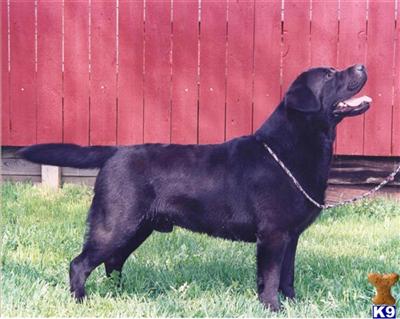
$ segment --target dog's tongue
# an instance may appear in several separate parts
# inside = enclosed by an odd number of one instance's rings
[[[340,106],[349,106],[354,107],[358,106],[362,103],[365,102],[369,103],[373,101],[372,100],[369,96],[360,96],[362,97],[351,98],[347,100],[343,101],[338,104]]]

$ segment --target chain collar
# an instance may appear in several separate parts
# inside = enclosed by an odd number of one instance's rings
[[[295,185],[302,194],[313,204],[317,207],[321,209],[328,209],[340,206],[360,200],[364,198],[368,197],[376,192],[384,186],[391,181],[393,181],[396,174],[400,172],[400,165],[378,185],[370,190],[362,194],[351,199],[346,200],[335,204],[320,204],[315,200],[306,192],[298,181],[293,175],[290,171],[269,146],[264,142],[261,143],[268,152],[281,167],[290,178]]]

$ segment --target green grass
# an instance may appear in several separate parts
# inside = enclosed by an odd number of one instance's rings
[[[264,317],[268,316],[297,317],[370,317],[371,299],[374,289],[367,281],[367,272],[400,272],[400,203],[389,199],[378,199],[367,201],[326,212],[302,236],[299,245],[296,267],[296,278],[297,298],[295,302],[283,301],[283,311],[278,314],[272,314],[263,309],[256,296],[255,277],[255,245],[221,240],[177,229],[173,233],[152,235],[128,260],[123,271],[123,288],[118,288],[114,278],[105,278],[103,265],[93,272],[87,283],[87,291],[90,298],[82,304],[76,304],[69,295],[68,278],[69,261],[79,253],[85,229],[86,214],[93,192],[87,187],[67,185],[60,191],[50,191],[37,186],[5,183],[2,187],[1,307],[1,316],[46,316],[181,317]],[[395,298],[400,301],[400,283],[393,290]]]

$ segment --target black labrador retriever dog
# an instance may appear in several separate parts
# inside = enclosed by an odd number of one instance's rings
[[[82,251],[70,264],[70,289],[76,299],[81,301],[85,294],[85,282],[92,271],[103,262],[108,275],[114,270],[120,272],[127,258],[153,231],[170,232],[176,226],[222,238],[257,243],[257,285],[259,298],[264,305],[272,310],[279,310],[278,291],[290,298],[294,297],[294,270],[296,248],[300,234],[316,219],[322,209],[315,206],[303,195],[284,171],[265,149],[263,142],[271,148],[314,200],[323,203],[332,156],[336,126],[344,117],[359,115],[367,110],[371,101],[369,97],[352,98],[364,85],[367,79],[366,68],[362,65],[355,65],[341,71],[330,68],[312,68],[297,77],[274,112],[254,134],[233,139],[219,145],[180,145],[148,144],[124,147],[102,146],[81,147],[73,144],[44,144],[31,146],[21,150],[21,156],[30,161],[43,164],[81,168],[101,168],[95,184],[95,193],[87,219],[88,228]]]

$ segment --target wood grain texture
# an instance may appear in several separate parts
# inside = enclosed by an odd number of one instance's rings
[[[310,67],[310,2],[304,1],[289,0],[284,3],[283,43],[283,94],[285,94],[286,90],[299,74]]]
[[[144,94],[144,142],[153,142],[170,143],[171,109],[171,64],[170,60],[171,48],[171,22],[170,1],[163,1],[151,0],[146,2],[145,41],[145,71]]]
[[[78,177],[74,176],[64,176],[62,177],[62,181],[63,185],[65,183],[75,184],[86,185],[92,187],[94,187],[96,179],[95,177],[90,177],[82,176]]]
[[[254,57],[254,71],[253,124],[253,130],[257,129],[273,111],[279,103],[281,98],[281,80],[280,76],[281,50],[281,1],[271,1],[255,0]],[[269,15],[269,19],[264,18]]]
[[[394,8],[395,2],[375,1],[369,1],[368,36],[368,45],[367,64],[369,77],[365,91],[372,97],[373,101],[372,107],[365,115],[364,142],[364,155],[386,155],[391,153],[391,129],[392,124],[393,82],[393,76],[394,41],[395,15]]]
[[[89,145],[89,47],[89,7],[88,2],[78,2],[71,0],[65,0],[64,7],[64,125],[63,129],[64,135],[64,142],[85,145]]]
[[[322,66],[331,66],[336,67],[337,65],[338,34],[339,12],[339,1],[323,1],[319,0],[317,1],[312,1],[311,37],[311,64],[313,67]]]
[[[142,1],[132,1],[124,0],[119,2],[119,62],[118,85],[118,114],[117,141],[119,145],[136,144],[143,143],[143,59],[144,37],[144,5]]]
[[[367,1],[341,1],[340,6],[339,48],[338,53],[338,67],[342,69],[358,63],[366,64],[366,23]],[[338,125],[336,144],[336,154],[363,155],[364,133],[364,115],[345,119]],[[363,93],[369,94],[364,88]]]
[[[60,187],[61,183],[61,168],[56,166],[45,165],[41,165],[41,181],[42,185],[55,189]]]
[[[198,68],[198,0],[174,1],[173,20],[173,45],[172,68],[172,93],[171,116],[171,143],[192,144],[197,143],[198,107],[198,88],[197,84]]]
[[[353,185],[355,186],[347,185],[330,185],[327,190],[326,195],[326,201],[329,205],[329,203],[335,203],[358,196],[370,190],[371,186],[369,185]],[[379,197],[395,199],[399,200],[400,196],[399,187],[385,187],[380,191],[376,193],[373,197]]]
[[[51,2],[44,0],[39,0],[37,6],[37,30],[38,34],[37,53],[38,57],[37,64],[37,124],[39,129],[37,131],[37,143],[54,142],[62,142],[63,115],[62,94],[62,28],[62,1]]]
[[[226,140],[251,133],[252,129],[252,115],[253,55],[253,45],[254,11],[254,3],[246,1],[228,1],[228,46],[227,69],[227,87],[226,110]]]
[[[343,156],[335,156],[332,163],[332,167],[328,182],[331,185],[374,185],[378,184],[393,171],[398,164],[397,158],[383,157]],[[40,176],[41,172],[41,166],[24,160],[18,157],[16,153],[19,147],[3,147],[1,154],[2,175],[4,179],[11,177],[19,176],[20,181],[26,176],[28,178],[32,176]],[[80,182],[93,181],[98,173],[99,169],[87,169],[61,168],[61,174],[64,181],[67,179],[72,182]],[[392,190],[396,190],[400,195],[400,176],[396,176],[395,180],[388,184],[392,186]],[[386,186],[383,190],[384,192],[387,188]]]
[[[2,65],[1,72],[1,132],[1,145],[9,145],[10,131],[10,81],[10,74],[8,68],[8,14],[7,10],[8,10],[6,1],[2,1],[0,5],[1,15],[1,61]]]
[[[28,182],[36,184],[41,182],[41,176],[39,175],[34,176],[24,175],[4,175],[3,177],[2,175],[2,180],[16,183],[17,182]]]
[[[10,106],[11,110],[10,115],[10,145],[27,145],[36,143],[36,132],[37,124],[36,109],[37,105],[36,100],[36,85],[35,62],[35,11],[34,2],[10,1],[10,31],[11,35],[10,39],[11,61],[10,88]]]
[[[62,170],[62,175],[65,176],[70,176],[81,177],[79,176],[88,177],[96,177],[99,171],[99,169],[79,169],[75,168],[63,167]]]
[[[396,52],[394,67],[395,65],[394,89],[394,100],[392,116],[392,156],[400,156],[400,24],[398,19],[398,21],[395,32],[396,46],[395,52]]]
[[[1,167],[1,174],[4,175],[26,175],[30,176],[37,175],[41,175],[41,165],[29,162],[23,159],[19,158],[3,158],[2,156]]]
[[[333,160],[329,178],[329,183],[334,184],[378,184],[391,173],[392,173],[398,164],[396,160],[388,158],[360,157],[362,156],[352,157],[347,156],[345,157],[339,157]],[[400,175],[397,175],[394,181],[390,182],[389,185],[400,185]]]
[[[198,0],[178,1],[105,1],[101,0],[83,1],[22,1],[10,0],[11,72],[7,72],[8,55],[7,38],[7,1],[1,2],[2,32],[2,144],[18,146],[41,142],[70,142],[83,145],[94,144],[135,144],[145,142],[216,143],[254,131],[274,109],[287,88],[297,75],[312,65],[332,65],[342,69],[356,63],[366,63],[370,80],[361,94],[371,95],[373,99],[371,109],[365,115],[346,119],[338,126],[336,154],[387,156],[400,156],[400,64],[399,27],[395,25],[395,1],[347,1],[247,0],[233,1]],[[37,47],[35,41],[35,4],[37,8]],[[201,5],[201,25],[197,23],[197,5]],[[62,19],[64,19],[64,48],[62,44]],[[116,4],[119,3],[119,20],[117,25]],[[284,21],[280,22],[282,4]],[[64,49],[64,64],[62,64],[62,49]],[[60,63],[64,68],[64,75],[60,70]],[[367,31],[367,4],[369,18]]]
[[[226,78],[225,74],[226,56],[227,3],[223,1],[218,2],[210,0],[202,1],[201,14],[200,45],[200,76],[199,99],[199,143],[219,143],[224,141],[225,135],[225,112]]]
[[[95,145],[99,144],[106,145],[111,145],[116,144],[117,133],[116,122],[117,118],[116,105],[116,16],[116,2],[105,2],[100,0],[91,2],[91,52],[90,103],[90,144]]]

